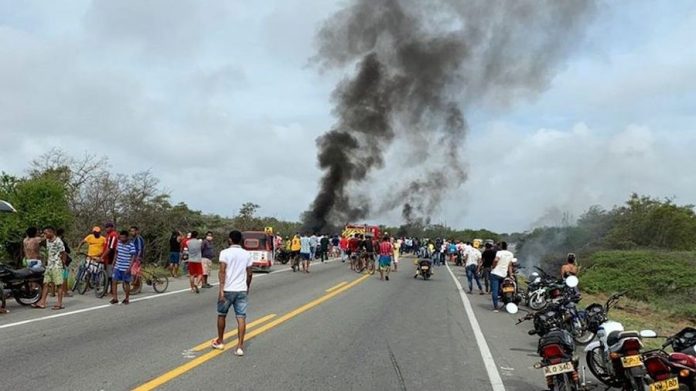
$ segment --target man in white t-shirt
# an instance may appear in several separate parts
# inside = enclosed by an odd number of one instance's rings
[[[481,295],[485,295],[484,294],[478,271],[481,265],[482,255],[480,251],[472,246],[468,242],[464,247],[465,267],[469,290],[468,293],[471,294],[473,293],[473,282],[475,281],[477,285]]]
[[[251,267],[253,263],[250,254],[241,247],[242,237],[241,232],[235,230],[230,233],[229,238],[231,246],[220,253],[219,274],[219,281],[220,285],[217,308],[218,317],[217,322],[218,337],[211,342],[212,348],[221,350],[225,348],[223,342],[226,323],[226,317],[230,307],[234,308],[238,329],[238,344],[234,352],[235,356],[243,356],[244,340],[246,324],[247,297],[253,276]]]
[[[504,279],[508,276],[512,275],[512,268],[514,256],[512,252],[508,251],[506,242],[500,242],[500,250],[496,252],[496,257],[493,264],[490,277],[491,279],[491,288],[494,312],[499,312],[498,303],[499,301],[500,287]]]

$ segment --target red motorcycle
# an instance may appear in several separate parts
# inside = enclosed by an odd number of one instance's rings
[[[649,375],[654,381],[650,386],[650,390],[661,391],[669,391],[673,390],[686,391],[696,391],[696,328],[687,327],[675,335],[668,338],[660,350],[649,351],[643,354],[645,366]],[[673,353],[667,353],[664,349],[671,346]]]

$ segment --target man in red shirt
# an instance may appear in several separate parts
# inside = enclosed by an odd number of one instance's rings
[[[105,271],[109,282],[108,286],[111,287],[111,277],[113,273],[113,264],[119,239],[119,235],[114,228],[114,224],[110,222],[105,224],[105,237],[106,241],[104,245],[104,250],[102,255],[101,260],[104,265]]]
[[[357,257],[361,254],[358,254],[360,245],[360,241],[357,234],[354,234],[348,241],[348,247],[347,256],[349,259],[353,256]],[[354,270],[354,264],[351,259],[351,270]]]
[[[339,243],[339,247],[340,249],[342,262],[345,263],[347,257],[348,243],[348,238],[344,236],[341,236]]]
[[[379,257],[380,276],[380,280],[384,280],[389,281],[389,274],[393,257],[394,252],[393,247],[390,241],[388,236],[385,235],[379,247],[380,259]]]

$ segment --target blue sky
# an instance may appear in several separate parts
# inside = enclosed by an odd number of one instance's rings
[[[335,84],[344,74],[336,71],[321,73],[309,60],[314,53],[314,36],[322,21],[347,2],[294,0],[255,2],[183,1],[0,1],[0,162],[0,170],[22,175],[31,159],[56,146],[78,157],[86,152],[108,156],[114,172],[131,173],[150,168],[174,198],[204,211],[230,215],[246,200],[262,205],[262,213],[295,220],[313,199],[321,173],[316,167],[315,139],[333,124],[329,96]],[[627,199],[631,192],[676,198],[679,203],[696,203],[696,166],[691,157],[696,146],[696,49],[696,3],[687,1],[600,2],[594,21],[588,26],[584,42],[578,44],[545,91],[506,107],[491,101],[473,108],[468,114],[471,132],[460,148],[470,171],[470,181],[449,194],[433,220],[455,226],[510,231],[528,229],[553,210],[579,214],[593,203],[610,207]],[[388,154],[387,170],[396,178],[407,160],[397,143]],[[375,222],[399,223],[398,212],[371,217]]]

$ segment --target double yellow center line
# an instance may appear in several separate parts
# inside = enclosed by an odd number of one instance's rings
[[[268,315],[249,324],[250,328],[263,323],[271,319],[273,320],[259,327],[254,329],[246,334],[245,341],[250,340],[315,307],[346,291],[368,279],[371,275],[365,275],[349,283],[342,283],[334,287],[327,290],[328,293],[277,318],[275,314]],[[227,343],[224,350],[212,350],[198,357],[155,378],[140,386],[134,388],[134,391],[150,391],[174,379],[233,348],[236,348],[236,339]],[[210,346],[210,342],[205,342],[193,348],[194,352],[201,351]],[[236,330],[225,334],[225,338],[236,336]]]

